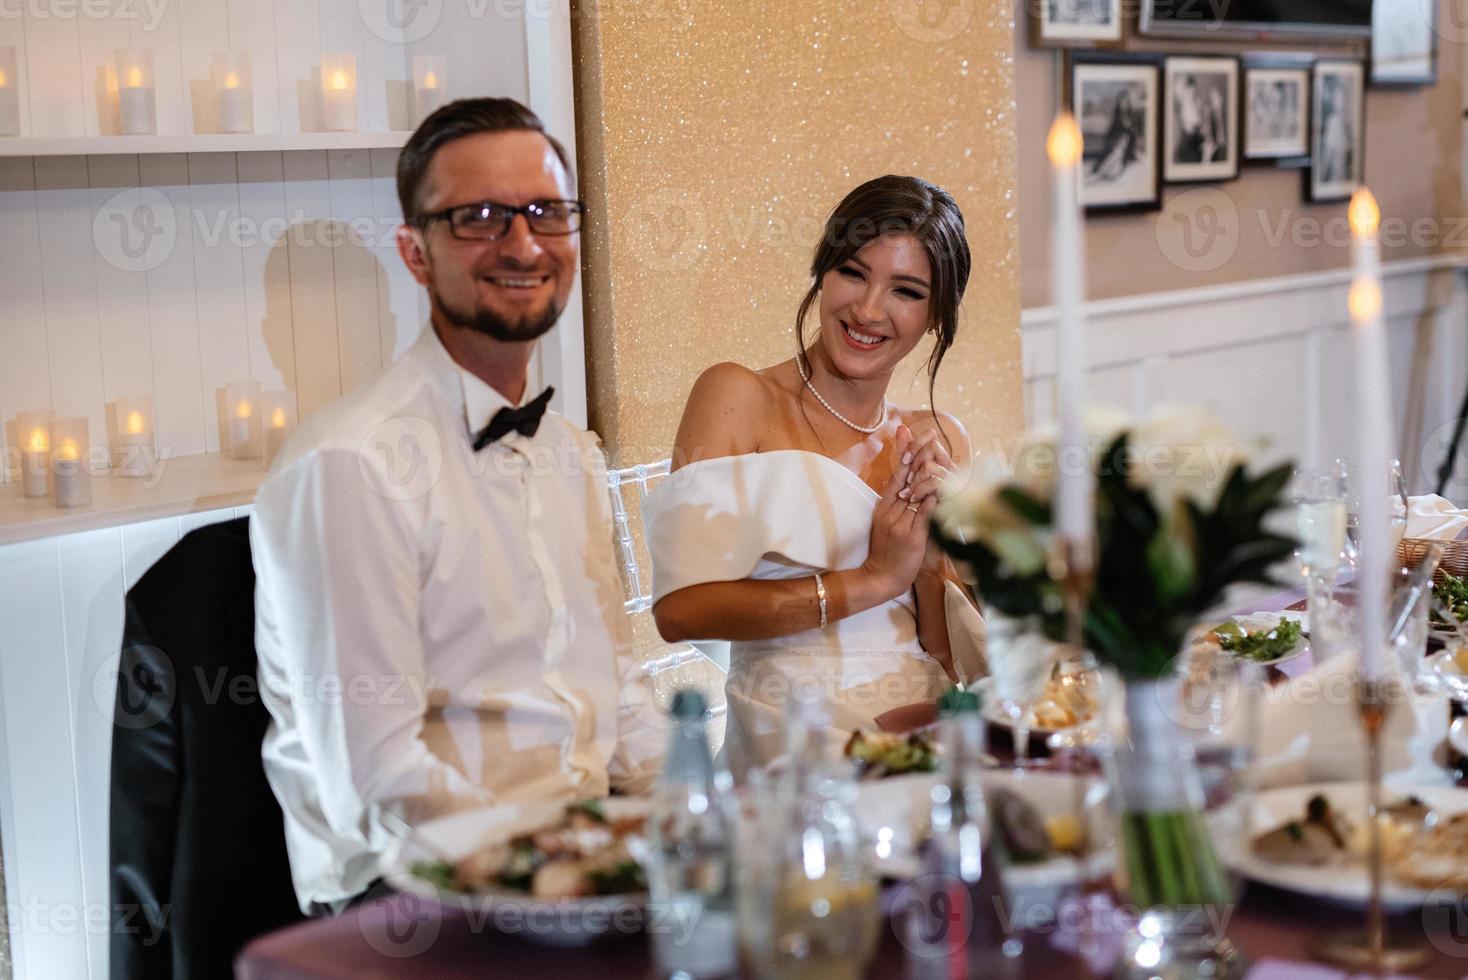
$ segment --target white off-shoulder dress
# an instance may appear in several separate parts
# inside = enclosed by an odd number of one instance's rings
[[[700,460],[675,471],[650,493],[643,506],[646,537],[653,563],[653,600],[692,585],[749,578],[779,580],[859,567],[867,557],[873,513],[880,496],[850,469],[821,454],[803,450],[780,450]],[[918,642],[915,599],[911,592],[820,628],[768,640],[731,642],[728,686],[727,762],[737,775],[782,753],[785,712],[792,694],[820,699],[831,721],[827,736],[834,753],[856,728],[874,729],[873,718],[895,707],[936,699],[951,683],[942,668]],[[964,635],[955,653],[962,679],[972,680],[982,654],[961,652],[982,644],[983,619],[951,583],[946,603],[950,634]]]

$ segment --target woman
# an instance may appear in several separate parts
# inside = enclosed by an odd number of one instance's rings
[[[654,617],[665,640],[730,639],[729,761],[736,774],[781,752],[783,715],[790,697],[818,698],[828,710],[832,746],[896,708],[931,701],[953,681],[979,673],[978,656],[967,648],[955,663],[948,617],[963,618],[965,639],[982,629],[982,621],[959,587],[954,569],[928,535],[929,520],[947,478],[970,462],[968,433],[950,414],[891,406],[885,395],[897,365],[927,339],[930,399],[937,370],[953,341],[971,262],[961,214],[949,194],[918,178],[886,176],[856,187],[830,215],[812,264],[812,284],[797,309],[797,357],[757,372],[729,362],[707,369],[692,389],[676,439],[672,473],[643,505],[654,572]],[[819,329],[807,345],[804,327],[814,309]]]

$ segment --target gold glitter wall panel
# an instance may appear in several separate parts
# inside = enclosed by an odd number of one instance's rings
[[[807,285],[811,252],[828,212],[856,184],[886,173],[916,174],[949,189],[964,212],[974,263],[958,338],[940,372],[936,401],[966,423],[978,448],[1016,433],[1023,422],[1020,363],[1012,24],[1007,4],[910,0],[782,2],[739,0],[585,0],[575,17],[580,184],[592,211],[584,238],[590,414],[617,466],[667,456],[688,391],[702,369],[725,359],[760,368],[794,356],[794,311]],[[918,348],[908,376],[895,378],[889,397],[900,405],[926,403],[925,348]]]

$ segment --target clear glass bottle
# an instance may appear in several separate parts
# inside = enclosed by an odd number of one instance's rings
[[[1011,924],[992,823],[981,785],[984,751],[984,722],[979,712],[969,709],[942,722],[944,777],[931,792],[930,836],[924,847],[924,874],[908,885],[901,900],[908,975],[915,980],[1020,977],[1023,944]]]
[[[740,932],[744,951],[755,974],[766,980],[854,980],[861,977],[878,941],[880,921],[878,882],[865,857],[851,810],[856,791],[849,766],[839,770],[825,757],[824,718],[817,707],[792,699],[787,725],[787,768],[761,805],[768,809],[759,822],[771,836],[764,856],[754,856],[740,899]]]
[[[654,792],[649,835],[652,857],[648,876],[654,914],[649,917],[654,962],[659,975],[684,980],[701,980],[732,975],[736,970],[736,926],[732,872],[734,833],[731,780],[727,771],[715,769],[708,741],[706,701],[696,690],[679,690],[672,700],[672,715],[675,723],[664,767]]]

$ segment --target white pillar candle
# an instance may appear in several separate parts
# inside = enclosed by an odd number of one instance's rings
[[[236,75],[226,76],[227,80],[236,80],[234,85],[227,84],[218,94],[219,122],[220,133],[247,133],[252,131],[251,116],[250,92],[238,84]]]
[[[217,114],[217,131],[221,133],[250,133],[254,131],[253,110],[253,93],[251,77],[250,55],[248,51],[223,51],[214,53],[211,66],[211,78],[215,95]]]
[[[119,476],[150,478],[156,471],[156,455],[151,395],[119,399],[116,404],[116,433],[113,440],[113,465]]]
[[[0,136],[20,136],[20,121],[17,61],[16,50],[13,46],[0,47]]]
[[[115,66],[118,94],[119,130],[126,135],[156,134],[157,123],[152,51],[148,49],[125,49],[115,52]]]
[[[232,406],[230,420],[230,435],[231,453],[234,459],[258,459],[261,455],[261,441],[258,435],[260,424],[255,405],[249,401],[239,401]]]
[[[1354,194],[1348,209],[1353,239],[1353,278],[1348,297],[1356,366],[1357,434],[1360,557],[1358,581],[1358,603],[1361,628],[1360,674],[1369,678],[1380,678],[1386,671],[1386,615],[1392,558],[1389,524],[1388,474],[1390,465],[1391,402],[1389,392],[1389,364],[1384,335],[1379,247],[1377,237],[1381,213],[1373,196],[1364,186]]]
[[[265,454],[267,466],[272,464],[289,435],[285,410],[277,407],[274,411],[265,432]]]
[[[37,432],[25,445],[22,452],[22,486],[23,496],[27,498],[42,498],[50,495],[49,474],[50,455],[45,438]]]
[[[353,55],[323,55],[321,60],[322,104],[322,126],[327,131],[355,131],[357,127],[357,85],[355,59]]]
[[[21,451],[21,475],[23,496],[32,499],[50,497],[50,427],[55,413],[48,409],[20,411],[17,416],[16,429]]]
[[[444,103],[444,79],[446,59],[441,55],[415,55],[413,59],[414,86],[417,114],[419,123]]]
[[[86,464],[86,457],[89,451],[88,421],[85,417],[53,418],[50,426],[52,495],[55,506],[62,508],[74,508],[90,505],[92,501],[91,476]]]
[[[57,507],[68,508],[86,506],[91,503],[90,475],[84,467],[80,452],[73,444],[67,443],[57,448],[53,456],[53,478],[55,503]]]
[[[1060,467],[1056,495],[1057,529],[1062,538],[1074,544],[1087,544],[1092,538],[1094,481],[1084,427],[1084,373],[1087,359],[1082,304],[1085,268],[1081,211],[1078,199],[1078,169],[1082,154],[1082,136],[1073,116],[1063,112],[1053,123],[1047,141],[1047,151],[1052,167],[1052,292],[1058,326],[1056,351],[1059,436],[1057,459]],[[1089,549],[1079,548],[1074,557],[1084,561]]]

